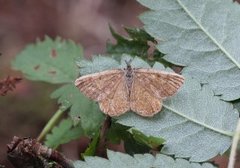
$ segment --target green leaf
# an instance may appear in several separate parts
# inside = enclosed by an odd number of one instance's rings
[[[60,122],[59,126],[53,128],[51,133],[46,136],[45,146],[46,145],[52,148],[57,148],[59,145],[64,144],[70,142],[70,141],[78,138],[84,134],[84,132],[80,124],[74,127],[73,125],[73,121],[70,119],[65,119]]]
[[[97,103],[93,101],[90,100],[86,97],[72,84],[68,84],[63,86],[54,92],[51,96],[53,98],[58,98],[58,103],[65,107],[65,108],[69,108],[70,106],[70,115],[73,119],[76,118],[80,117],[81,123],[81,125],[87,135],[94,135],[94,131],[95,133],[99,128],[104,119],[104,115],[103,114],[100,110]]]
[[[113,122],[107,134],[107,139],[111,141],[113,143],[120,143],[121,140],[125,141],[124,142],[125,151],[129,154],[134,155],[132,154],[140,153],[144,153],[149,152],[150,149],[153,148],[155,149],[165,141],[163,139],[150,136],[146,136],[139,131],[131,129],[132,130],[128,130],[131,128],[126,126]]]
[[[182,159],[177,159],[175,160],[171,157],[160,154],[158,154],[154,157],[153,155],[147,154],[137,154],[133,156],[128,155],[123,153],[110,151],[108,150],[107,154],[108,156],[108,160],[104,158],[96,157],[87,157],[86,156],[85,161],[76,161],[74,164],[75,168],[175,168],[173,167],[182,168],[214,168],[214,166],[209,163],[197,164],[199,163],[190,163],[189,161]]]
[[[100,134],[99,132],[97,133],[96,134],[93,138],[87,149],[86,149],[84,153],[81,154],[82,158],[84,158],[86,156],[91,156],[95,155],[96,150],[99,142]]]
[[[77,63],[77,64],[80,68],[80,72],[81,76],[88,74],[99,72],[106,70],[112,69],[114,68],[118,68],[119,66],[119,62],[110,57],[106,57],[102,56],[98,55],[100,56],[93,56],[92,60],[91,61],[87,60],[84,59],[78,62]]]
[[[136,28],[125,28],[125,30],[128,34],[130,38],[122,36],[114,31],[112,27],[110,27],[110,30],[112,34],[116,41],[116,45],[109,42],[107,44],[107,51],[109,54],[113,54],[117,60],[122,59],[118,56],[124,53],[127,54],[134,56],[138,55],[139,56],[143,59],[151,64],[153,63],[153,60],[158,61],[162,63],[167,66],[172,66],[172,64],[161,58],[165,55],[164,54],[160,52],[149,44],[148,43],[150,42],[155,43],[156,41],[147,33],[142,29]],[[151,54],[149,50],[153,50]]]
[[[151,136],[147,136],[145,135],[141,132],[137,130],[131,129],[130,131],[132,134],[134,139],[138,142],[144,144],[153,149],[155,149],[165,142],[165,140],[161,138]]]
[[[204,0],[200,1],[196,0],[139,0],[140,3],[153,10],[144,14],[140,17],[145,25],[144,28],[152,36],[161,41],[157,47],[161,52],[165,53],[164,59],[174,64],[186,66],[184,69],[185,74],[188,74],[200,81],[202,83],[209,83],[215,94],[220,95],[223,100],[234,100],[240,98],[240,49],[238,45],[240,42],[240,22],[239,18],[240,12],[239,4],[228,0],[217,1],[209,0]]]
[[[128,34],[131,39],[137,41],[137,42],[141,42],[146,43],[148,41],[155,42],[155,39],[148,34],[144,29],[134,28],[130,28],[126,27],[124,28],[125,30]]]
[[[108,140],[112,143],[119,144],[121,140],[125,140],[124,138],[128,137],[129,134],[131,134],[127,131],[131,128],[126,126],[125,126],[115,122],[113,122],[112,121],[111,126],[108,131],[106,136]]]
[[[131,155],[138,154],[149,153],[150,149],[150,147],[146,145],[135,140],[133,136],[129,133],[124,137],[123,136],[124,142],[124,148],[126,152],[127,153]]]
[[[154,41],[154,39],[143,30],[142,29],[134,28],[136,29],[125,28],[125,29],[130,37],[129,38],[119,35],[121,34],[116,33],[112,27],[110,27],[110,30],[117,43],[115,44],[111,44],[109,41],[107,44],[107,52],[110,54],[120,54],[120,55],[124,53],[132,55],[137,55],[147,57],[147,52],[149,48],[148,44],[146,43],[149,41]]]
[[[28,45],[20,54],[16,56],[16,59],[12,63],[13,68],[20,71],[25,74],[28,79],[48,82],[51,83],[62,83],[71,82],[75,80],[78,76],[76,63],[75,62],[78,57],[82,57],[83,53],[82,52],[82,48],[71,41],[65,41],[60,38],[56,38],[54,41],[47,36],[44,41],[39,41],[35,44]]]

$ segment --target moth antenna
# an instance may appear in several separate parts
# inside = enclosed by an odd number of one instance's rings
[[[125,62],[127,66],[131,66],[131,64],[133,60],[131,59],[127,61],[126,59]]]

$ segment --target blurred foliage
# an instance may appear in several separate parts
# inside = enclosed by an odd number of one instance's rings
[[[63,144],[71,141],[72,140],[79,138],[80,136],[84,135],[84,133],[83,129],[82,129],[80,124],[79,124],[76,126],[74,126],[73,121],[70,119],[65,119],[61,121],[59,125],[53,128],[51,133],[46,136],[45,146],[46,145],[52,148],[56,148],[61,144]]]
[[[36,44],[31,44],[26,47],[21,53],[17,55],[16,59],[12,63],[12,67],[17,70],[19,70],[24,74],[26,78],[31,79],[29,80],[44,81],[50,83],[67,83],[71,82],[76,79],[78,75],[77,71],[77,67],[74,61],[79,57],[83,58],[82,48],[71,41],[65,41],[58,37],[56,40],[53,40],[48,37],[46,37],[44,41],[37,41]]]

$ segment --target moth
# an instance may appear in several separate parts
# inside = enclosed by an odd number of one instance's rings
[[[106,114],[110,116],[120,116],[126,112],[131,110],[142,116],[146,117],[150,117],[157,113],[161,110],[162,106],[162,100],[167,97],[174,95],[177,91],[184,83],[184,77],[175,73],[173,73],[157,70],[150,68],[133,68],[131,65],[131,60],[126,62],[126,68],[120,69],[116,69],[108,70],[83,76],[76,79],[75,84],[84,95],[89,98],[93,100],[98,102],[101,110]]]

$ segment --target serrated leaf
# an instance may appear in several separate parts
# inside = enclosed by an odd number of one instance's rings
[[[110,151],[108,149],[107,156],[108,154],[108,159],[97,157],[87,157],[86,156],[85,161],[76,161],[74,164],[75,168],[214,168],[214,166],[209,163],[197,164],[199,163],[190,163],[189,161],[182,159],[178,159],[174,160],[173,158],[161,154],[157,154],[155,157],[149,154],[136,154],[133,156],[128,155],[123,153]]]
[[[116,44],[113,44],[109,42],[107,44],[107,52],[110,54],[120,54],[120,55],[124,53],[132,55],[138,55],[142,56],[147,57],[147,52],[149,48],[148,44],[146,43],[149,41],[154,41],[154,39],[144,31],[145,30],[134,28],[136,29],[125,28],[125,29],[130,37],[129,38],[119,35],[121,34],[116,33],[112,27],[110,27],[110,32],[111,30],[112,35],[115,39],[116,40]]]
[[[114,31],[113,28],[110,27],[111,32],[113,36],[117,42],[115,45],[110,42],[107,43],[107,52],[114,55],[116,60],[122,59],[118,56],[124,54],[128,54],[134,56],[138,55],[139,56],[146,61],[148,61],[151,65],[154,61],[158,61],[162,63],[167,66],[172,66],[172,64],[161,58],[165,55],[164,54],[160,52],[149,44],[148,45],[149,42],[153,43],[157,42],[151,36],[142,29],[136,28],[125,28],[125,30],[128,34],[130,38],[122,36]],[[151,54],[149,50],[153,50]]]
[[[239,18],[240,12],[239,4],[233,2],[229,0],[175,0],[139,0],[143,5],[151,9],[151,11],[141,15],[141,19],[145,25],[145,30],[156,39],[161,40],[157,47],[161,52],[165,53],[164,59],[174,64],[186,66],[184,72],[204,83],[208,83],[214,91],[216,95],[220,95],[223,100],[234,100],[240,98],[240,55],[239,57],[240,49],[238,45],[240,42],[240,22]]]
[[[63,86],[54,92],[52,93],[51,97],[54,98],[58,98],[58,103],[65,107],[65,108],[69,108],[70,106],[70,115],[73,119],[77,117],[77,118],[80,117],[81,125],[85,132],[85,133],[89,135],[93,135],[94,132],[98,130],[101,124],[104,119],[104,115],[103,114],[100,110],[97,103],[90,100],[83,95],[74,85],[75,84],[68,84]]]
[[[70,119],[65,119],[61,121],[59,125],[53,128],[51,133],[46,136],[46,138],[45,145],[52,148],[57,148],[59,145],[64,144],[71,141],[72,140],[76,139],[83,135],[84,133],[83,129],[82,129],[80,124],[74,127],[73,125],[73,121]]]
[[[144,29],[134,28],[125,27],[124,30],[125,28],[125,30],[128,34],[131,39],[138,41],[146,42],[149,41],[155,42],[154,38],[149,35]]]
[[[211,90],[206,86],[202,88],[198,82],[192,79],[187,78],[183,87],[178,93],[177,95],[166,100],[163,104],[164,109],[152,118],[145,118],[129,113],[120,117],[118,121],[120,123],[127,126],[131,126],[147,135],[164,138],[166,140],[165,145],[162,150],[163,153],[168,154],[173,154],[178,157],[190,158],[190,161],[200,162],[208,160],[218,154],[222,154],[230,147],[231,143],[232,133],[235,129],[238,117],[238,113],[231,104],[220,100],[219,97],[214,96]]]
[[[48,82],[51,83],[62,83],[71,82],[75,80],[78,74],[77,69],[75,62],[78,57],[82,57],[82,48],[71,41],[66,41],[56,37],[56,40],[53,40],[48,37],[46,37],[44,41],[39,41],[35,44],[31,44],[26,47],[20,54],[16,56],[16,59],[12,63],[13,68],[22,72],[28,79]]]
[[[84,60],[84,59],[78,62],[77,63],[77,64],[80,68],[80,72],[81,76],[88,74],[99,72],[106,70],[112,69],[118,67],[119,65],[119,63],[117,61],[110,57],[106,57],[102,56],[98,55],[100,56],[93,56],[92,60],[91,61],[87,60]]]

